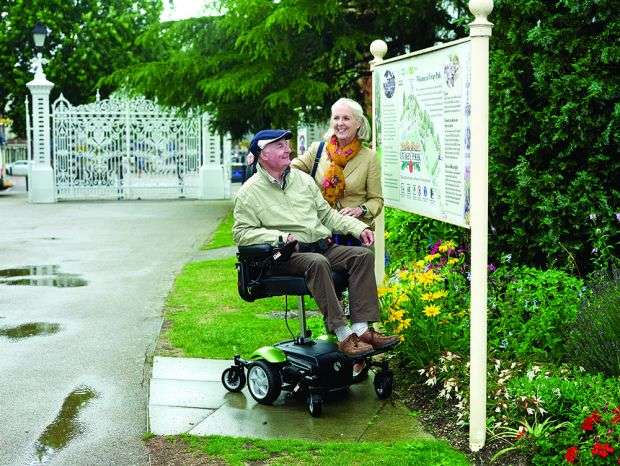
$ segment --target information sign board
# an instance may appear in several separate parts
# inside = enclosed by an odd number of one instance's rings
[[[465,39],[448,46],[441,46],[378,64],[373,71],[373,81],[375,97],[375,118],[377,150],[382,164],[383,193],[386,205],[464,227],[469,227],[470,146],[471,138],[470,118],[471,114],[471,48],[469,40]]]

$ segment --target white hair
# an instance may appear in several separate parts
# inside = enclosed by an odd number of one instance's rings
[[[368,140],[371,136],[371,128],[367,119],[364,115],[363,110],[360,104],[354,100],[347,98],[340,98],[331,106],[332,114],[334,107],[340,104],[346,105],[351,111],[354,118],[360,125],[359,129],[357,131],[357,138],[360,140]],[[324,138],[328,142],[334,134],[334,130],[331,125],[331,117],[328,131],[325,133]]]

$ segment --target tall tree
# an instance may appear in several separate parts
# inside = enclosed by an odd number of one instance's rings
[[[44,69],[48,79],[55,84],[51,98],[58,96],[61,91],[73,103],[82,103],[93,98],[100,78],[137,61],[142,51],[136,44],[136,38],[150,26],[158,22],[162,7],[160,0],[0,0],[0,16],[2,20],[0,28],[0,114],[7,109],[14,122],[14,129],[21,136],[25,135],[24,100],[28,92],[25,84],[32,79],[31,62],[34,55],[31,32],[37,20],[52,30],[46,42],[44,56],[48,61]],[[113,87],[108,83],[101,91],[105,96]]]
[[[250,130],[266,126],[293,126],[296,122],[299,109],[310,120],[326,119],[327,106],[341,95],[363,100],[363,88],[358,81],[368,75],[369,45],[372,40],[382,38],[388,42],[390,56],[424,47],[463,31],[453,18],[454,4],[463,9],[462,2],[439,2],[432,0],[284,0],[278,2],[262,0],[225,0],[221,2],[223,15],[216,17],[202,18],[166,24],[144,36],[143,43],[152,43],[154,60],[115,73],[110,82],[123,84],[137,92],[156,97],[165,104],[187,108],[201,106],[212,112],[216,128],[240,136]]]

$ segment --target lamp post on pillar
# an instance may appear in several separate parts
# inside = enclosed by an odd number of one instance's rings
[[[35,70],[34,79],[26,84],[32,96],[32,148],[33,160],[29,167],[29,201],[33,203],[51,203],[56,202],[56,192],[54,172],[51,166],[50,110],[49,105],[49,96],[54,84],[47,80],[43,70],[43,64],[42,49],[49,30],[38,21],[33,30],[33,37],[37,54],[34,61]]]

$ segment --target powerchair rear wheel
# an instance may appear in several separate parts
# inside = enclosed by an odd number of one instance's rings
[[[244,387],[246,383],[246,378],[243,367],[239,366],[233,366],[224,370],[222,374],[221,379],[222,383],[227,390],[231,392],[240,392]]]
[[[376,394],[379,399],[387,399],[392,394],[393,388],[394,379],[393,374],[390,370],[382,370],[376,374],[373,382]]]
[[[278,368],[264,361],[256,361],[249,365],[247,377],[248,381],[248,388],[252,397],[260,404],[271,404],[277,399],[281,392],[282,383],[280,373]]]

